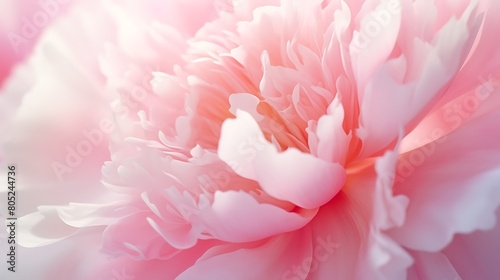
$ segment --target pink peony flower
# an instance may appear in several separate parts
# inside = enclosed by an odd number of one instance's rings
[[[428,0],[329,1],[311,0],[254,1],[178,0],[174,1],[98,0],[77,3],[46,30],[28,61],[11,74],[0,95],[3,112],[0,124],[4,171],[14,163],[18,171],[17,272],[2,270],[2,275],[19,279],[175,279],[179,280],[258,279],[307,280],[344,279],[497,279],[500,237],[500,132],[496,121],[500,116],[500,55],[495,37],[500,30],[500,2],[487,0],[434,1]]]

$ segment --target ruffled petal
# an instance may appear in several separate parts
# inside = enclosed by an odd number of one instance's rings
[[[459,234],[455,235],[451,243],[442,251],[459,274],[462,280],[484,279],[487,280],[495,280],[500,274],[500,268],[497,260],[500,259],[500,243],[498,242],[500,235],[500,207],[496,212],[497,221],[494,228],[486,231],[478,231],[468,234]]]
[[[478,229],[488,229],[493,227],[495,222],[494,212],[500,203],[500,188],[496,187],[500,176],[499,160],[500,154],[500,134],[497,129],[497,121],[500,116],[498,111],[467,122],[461,128],[450,134],[440,143],[432,143],[402,155],[398,163],[398,170],[395,187],[395,193],[407,196],[410,200],[404,225],[400,228],[391,229],[391,236],[403,245],[416,250],[435,251],[442,249],[451,241],[454,234],[459,233],[469,233]]]
[[[179,280],[204,279],[208,280],[231,279],[251,280],[258,279],[305,279],[311,268],[312,262],[311,257],[313,252],[312,247],[310,229],[303,229],[303,230],[274,237],[262,243],[249,248],[242,247],[241,245],[226,245],[226,247],[215,247],[207,252],[196,264],[185,271],[175,279]],[[298,274],[302,278],[298,278],[293,276]]]
[[[263,239],[275,235],[297,230],[303,227],[313,218],[318,209],[310,210],[299,210],[296,212],[288,212],[276,206],[269,204],[261,204],[249,194],[242,192],[231,191],[227,192],[216,192],[212,206],[207,206],[195,212],[199,217],[204,225],[206,233],[211,237],[229,242],[249,242]]]
[[[236,119],[226,121],[223,125],[219,147],[219,157],[231,166],[236,173],[246,178],[256,180],[265,192],[278,199],[292,202],[298,206],[310,209],[321,206],[337,194],[343,185],[346,176],[344,169],[340,164],[327,162],[308,154],[303,153],[293,148],[281,153],[270,143],[266,141],[255,120],[247,112],[239,111]]]

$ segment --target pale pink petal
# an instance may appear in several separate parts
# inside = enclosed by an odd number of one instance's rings
[[[147,219],[148,213],[143,212],[128,216],[110,225],[104,230],[102,239],[103,249],[106,253],[114,256],[127,255],[137,260],[162,259],[168,259],[180,252],[180,251],[169,244],[148,224]]]
[[[256,181],[259,182],[263,190],[275,198],[291,202],[303,208],[312,209],[321,206],[330,200],[340,191],[344,184],[346,177],[345,170],[340,164],[327,162],[307,154],[302,153],[294,149],[290,149],[280,154],[275,151],[259,154],[255,161]]]
[[[208,237],[211,237],[229,242],[249,242],[300,229],[308,223],[316,215],[317,210],[304,210],[300,209],[295,212],[288,212],[278,207],[268,204],[261,204],[247,193],[241,192],[230,191],[228,192],[216,192],[212,205],[201,209],[195,217],[199,215],[200,222],[204,224],[205,231]],[[240,222],[244,220],[244,225]]]
[[[92,15],[95,24],[108,25],[109,21],[102,10],[90,11],[83,3],[81,9],[69,12],[70,17],[64,17],[54,22],[50,29],[43,33],[32,57],[14,73],[2,90],[1,98],[11,106],[7,119],[2,118],[0,127],[4,132],[0,138],[1,152],[5,158],[1,163],[17,163],[19,170],[19,180],[23,182],[17,186],[26,196],[17,214],[22,215],[35,211],[37,205],[76,202],[97,199],[106,191],[101,188],[99,166],[109,157],[108,138],[114,127],[106,106],[109,100],[104,91],[104,81],[98,71],[98,58],[94,57],[101,48],[99,41],[109,36],[109,29],[103,27],[98,31],[88,30],[78,18]],[[79,34],[79,40],[61,40],[62,37],[74,36],[75,32]],[[89,55],[94,59],[81,59]],[[93,108],[91,115],[88,108]],[[32,76],[26,80],[26,75]]]
[[[257,279],[305,279],[310,269],[312,251],[311,236],[310,229],[304,229],[299,231],[282,235],[269,239],[259,246],[251,248],[243,248],[237,245],[229,245],[221,248],[215,247],[207,252],[208,257],[203,257],[194,265],[181,274],[175,279],[180,280],[203,279],[209,280],[230,279],[252,280]],[[301,278],[293,278],[294,271],[298,271]]]
[[[498,109],[500,105],[500,88],[495,78],[486,79],[485,77],[477,76],[477,87],[473,90],[458,97],[445,104],[441,107],[426,115],[426,116],[411,133],[405,136],[402,143],[402,152],[407,152],[433,142],[440,143],[447,134],[459,128],[467,122],[490,112]],[[433,147],[432,144],[427,147]]]
[[[498,1],[486,0],[480,0],[478,6],[478,13],[483,13],[481,20],[475,23],[477,29],[481,26],[481,34],[475,41],[471,52],[465,64],[452,83],[448,92],[438,104],[441,105],[475,88],[481,81],[477,78],[489,79],[491,75],[496,75],[500,69],[500,54],[497,49],[497,40],[496,36],[500,30],[500,18],[497,16],[500,11],[500,4]]]
[[[333,197],[341,188],[345,180],[345,170],[339,163],[331,163],[301,152],[293,148],[281,153],[270,143],[266,141],[255,120],[247,113],[243,111],[238,111],[237,118],[233,120],[228,120],[223,124],[219,146],[219,155],[221,159],[230,165],[237,174],[247,178],[256,180],[265,192],[278,199],[292,202],[298,206],[310,209],[321,206]]]
[[[373,202],[373,218],[367,243],[367,252],[366,257],[367,265],[367,269],[360,269],[360,274],[363,278],[372,277],[375,279],[402,279],[406,277],[406,269],[412,264],[412,258],[402,247],[384,232],[388,229],[401,226],[404,222],[407,207],[409,202],[408,197],[401,195],[394,195],[392,190],[395,174],[398,152],[394,151],[388,151],[380,158],[378,158],[375,164],[376,178]]]
[[[89,273],[102,263],[106,259],[103,255],[99,253],[102,228],[98,227],[81,230],[70,237],[53,244],[35,248],[19,246],[17,248],[17,260],[23,260],[23,267],[28,269],[21,269],[20,262],[18,262],[17,270],[14,274],[6,269],[0,270],[0,276],[3,279],[39,279],[43,280],[60,279],[68,279],[81,280],[88,279]],[[64,264],[64,266],[54,266],[54,263]],[[110,276],[106,280],[112,278]]]
[[[8,78],[12,74],[15,67],[20,64],[31,54],[39,39],[46,29],[50,29],[53,23],[66,14],[71,7],[81,1],[51,0],[44,1],[30,0],[20,0],[18,1],[2,1],[0,4],[0,51],[2,63],[0,65],[0,85],[1,87]]]
[[[374,165],[370,165],[356,173],[354,179],[348,183],[346,195],[358,203],[354,205],[363,205],[363,207],[358,206],[357,212],[366,220],[363,228],[357,228],[363,233],[364,241],[357,260],[356,273],[356,279],[404,279],[406,275],[406,269],[412,264],[412,259],[405,249],[385,233],[387,229],[400,226],[405,221],[405,213],[408,202],[408,198],[401,195],[393,195],[392,188],[398,152],[394,151],[389,151],[376,160]]]
[[[180,253],[174,257],[167,260],[150,260],[143,262],[137,261],[127,256],[124,256],[111,259],[104,255],[98,255],[99,259],[93,263],[88,263],[88,259],[80,260],[86,262],[85,264],[94,268],[93,273],[87,273],[83,279],[105,280],[116,279],[125,279],[129,280],[142,279],[176,279],[177,276],[195,263],[202,255],[205,251],[217,244],[204,243],[192,249],[186,250]],[[74,278],[53,278],[51,279],[76,279]]]
[[[0,166],[17,163],[19,201],[18,214],[19,270],[24,262],[35,269],[17,275],[26,279],[124,280],[141,279],[257,279],[322,280],[326,279],[383,280],[451,278],[492,279],[498,275],[496,245],[500,197],[499,145],[497,84],[500,61],[495,49],[499,5],[490,0],[425,1],[399,0],[270,0],[128,0],[78,1],[43,33],[33,56],[7,80],[0,96]],[[487,80],[488,97],[478,101],[474,90]],[[448,108],[472,104],[474,108],[458,116]],[[0,18],[0,32],[15,21],[15,17]],[[1,73],[9,70],[16,57],[2,60]]]
[[[494,211],[500,204],[500,191],[496,183],[500,178],[500,171],[498,164],[500,137],[496,129],[500,114],[496,111],[466,123],[458,130],[448,135],[445,141],[437,144],[431,143],[421,148],[402,155],[398,163],[398,171],[395,187],[395,192],[407,196],[410,200],[404,225],[400,228],[390,229],[391,236],[401,244],[410,248],[419,250],[434,251],[442,249],[451,241],[454,234],[459,233],[469,233],[477,229],[490,229],[495,223]]]
[[[353,31],[353,37],[350,45],[351,59],[359,91],[363,92],[371,77],[377,70],[389,57],[393,49],[400,31],[401,19],[401,5],[396,2],[399,5],[393,5],[394,1],[389,0],[379,1],[369,1],[364,3],[360,18],[362,19],[357,30]]]
[[[500,234],[500,207],[496,212],[496,224],[493,229],[485,231],[478,231],[468,234],[459,234],[455,235],[452,241],[442,252],[448,257],[449,261],[460,275],[461,279],[466,280],[480,279],[493,280],[497,278],[500,273],[500,267],[497,260],[500,258],[500,244],[498,241]]]
[[[361,247],[362,240],[365,240],[369,231],[369,197],[365,195],[367,190],[360,190],[358,193],[342,192],[326,205],[321,208],[318,214],[314,219],[311,224],[313,234],[312,241],[314,245],[314,251],[312,256],[316,263],[316,267],[310,271],[310,278],[315,280],[330,279],[358,279],[357,275],[361,259],[366,253],[366,249]],[[356,187],[361,186],[357,184]]]
[[[37,247],[52,244],[62,240],[76,233],[79,229],[66,224],[59,218],[56,207],[50,206],[40,206],[39,211],[24,216],[18,219],[18,225],[21,226],[17,229],[18,233],[18,238],[17,242],[24,247]]]
[[[329,162],[335,162],[345,164],[350,141],[352,137],[352,133],[350,132],[346,133],[343,128],[344,114],[344,108],[337,97],[330,105],[328,109],[328,114],[321,117],[318,122],[316,130],[316,135],[318,139],[317,144],[318,145],[316,154],[320,158]]]
[[[408,269],[408,280],[433,279],[447,279],[451,280],[460,279],[465,279],[457,271],[458,267],[454,267],[445,254],[438,252],[432,253],[428,252],[416,251],[412,251],[411,254],[414,260],[414,265]],[[482,274],[477,274],[474,276],[485,280],[487,279],[479,276]],[[464,264],[465,268],[470,264]]]
[[[103,227],[95,227],[81,230],[72,236],[57,243],[43,247],[31,248],[18,247],[19,258],[23,260],[23,264],[30,269],[19,269],[16,273],[16,279],[41,279],[45,280],[58,279],[69,279],[80,280],[93,279],[98,280],[123,279],[139,279],[143,277],[147,279],[174,279],[183,271],[194,264],[208,249],[219,244],[212,242],[204,242],[192,249],[179,253],[167,261],[161,260],[150,260],[146,262],[139,262],[126,255],[111,258],[101,250]],[[2,278],[7,270],[1,270],[0,274]],[[65,265],[53,266],[54,262]],[[9,271],[8,277],[12,277]]]

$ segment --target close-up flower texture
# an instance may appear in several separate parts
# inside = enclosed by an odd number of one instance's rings
[[[1,253],[0,278],[6,280],[263,280],[500,280],[500,0],[0,0],[0,175]]]

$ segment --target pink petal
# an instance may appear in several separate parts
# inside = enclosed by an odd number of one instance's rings
[[[402,195],[393,195],[392,189],[398,152],[394,151],[389,151],[375,161],[375,169],[377,176],[375,184],[375,189],[373,201],[373,218],[367,243],[367,252],[365,261],[367,261],[367,268],[361,270],[360,274],[365,278],[369,277],[375,279],[402,279],[406,278],[406,269],[412,264],[412,259],[408,253],[400,245],[384,232],[388,229],[401,226],[404,222],[406,209],[408,204],[408,198]]]
[[[110,21],[100,9],[91,11],[83,5],[79,11],[68,11],[71,16],[54,22],[41,36],[35,52],[22,67],[14,71],[0,94],[2,109],[0,116],[0,128],[3,132],[0,138],[1,152],[5,157],[2,162],[16,163],[20,169],[18,180],[24,182],[18,186],[25,196],[23,203],[19,208],[18,215],[24,215],[37,210],[36,205],[53,204],[66,204],[70,201],[79,202],[105,199],[105,191],[100,182],[100,167],[109,156],[108,142],[110,133],[113,129],[112,120],[108,113],[108,101],[104,88],[104,82],[99,70],[97,55],[102,48],[93,42],[109,38],[110,27],[97,30],[86,30],[86,24],[79,20],[80,16],[92,15],[94,24],[109,26]],[[72,38],[78,33],[78,40],[62,40],[59,38]],[[91,115],[88,108],[93,108]],[[94,60],[86,58],[95,56]]]
[[[57,211],[57,207],[52,207],[46,206],[44,207],[39,207],[39,211],[22,217],[18,219],[18,243],[24,247],[35,247],[47,245],[60,241],[76,233],[80,229],[65,224],[59,217]]]
[[[310,279],[316,280],[329,279],[357,279],[357,275],[360,263],[360,258],[366,254],[366,249],[361,247],[363,240],[365,240],[369,229],[369,196],[365,195],[367,190],[364,189],[357,193],[351,194],[343,192],[339,193],[334,199],[320,209],[319,213],[314,219],[311,224],[313,235],[314,248],[313,257],[317,264],[315,268],[310,271]],[[360,187],[357,183],[355,187]]]
[[[180,251],[168,244],[147,222],[147,213],[138,213],[122,219],[107,227],[103,233],[102,242],[104,251],[109,254],[114,256],[125,254],[137,260],[162,259],[168,259]]]
[[[408,198],[401,195],[393,195],[392,191],[396,162],[398,153],[395,151],[389,151],[381,157],[376,159],[375,164],[367,167],[354,174],[354,179],[347,185],[346,194],[357,202],[358,205],[363,205],[363,207],[358,207],[358,212],[368,223],[361,231],[364,237],[362,250],[360,253],[358,263],[355,269],[357,274],[358,279],[404,279],[406,276],[406,269],[412,264],[412,259],[405,249],[386,234],[386,230],[391,228],[400,226],[405,221],[405,213],[408,202]]]
[[[343,126],[344,116],[344,109],[338,97],[329,105],[328,113],[320,118],[317,125],[316,132],[318,139],[317,156],[322,159],[329,162],[335,162],[345,164],[350,141],[352,137],[351,131],[347,134],[344,130]]]
[[[454,266],[444,254],[440,252],[431,253],[419,251],[420,252],[412,252],[411,254],[415,262],[413,266],[408,270],[408,280],[433,279],[464,279],[458,274],[456,270],[460,266]],[[483,279],[487,279],[478,276],[481,274],[477,274],[474,276]]]
[[[303,275],[307,275],[311,265],[308,261],[308,256],[312,256],[312,249],[310,229],[305,229],[294,233],[284,234],[273,238],[254,248],[241,248],[241,245],[229,245],[221,248],[215,247],[206,253],[207,257],[202,257],[196,264],[180,274],[177,280],[183,280],[200,279],[209,280],[232,279],[246,280],[265,279],[300,279],[298,278],[292,278],[296,269]]]
[[[454,78],[461,66],[459,62],[465,60],[464,51],[470,38],[468,21],[471,17],[470,12],[463,14],[459,20],[450,20],[435,36],[431,43],[417,38],[413,38],[411,50],[393,59],[388,60],[378,67],[366,84],[364,91],[360,92],[360,126],[358,132],[363,142],[363,149],[360,156],[363,157],[372,155],[395,141],[398,135],[400,127],[412,128],[434,104],[432,101],[439,97],[447,85]]]
[[[218,152],[221,159],[230,165],[236,173],[246,178],[256,180],[265,192],[278,199],[289,201],[301,207],[310,209],[321,206],[335,196],[342,187],[345,180],[345,171],[340,164],[327,162],[308,154],[302,153],[293,147],[281,153],[270,143],[266,141],[256,121],[246,111],[238,111],[237,118],[228,120],[223,124]]]
[[[340,191],[344,184],[346,177],[345,170],[340,164],[327,162],[294,149],[290,149],[282,153],[275,151],[259,154],[255,160],[256,180],[261,185],[262,189],[275,198],[291,202],[298,206],[308,209],[312,209],[321,206],[329,201]]]
[[[496,111],[466,123],[458,130],[448,135],[445,142],[440,143],[431,143],[421,148],[402,155],[399,160],[395,189],[396,193],[408,196],[410,200],[404,225],[400,228],[390,229],[391,236],[400,243],[412,249],[434,251],[442,249],[450,242],[455,233],[468,233],[477,229],[489,229],[495,224],[494,210],[500,205],[500,190],[496,183],[500,178],[500,171],[498,164],[500,145],[500,138],[497,128],[497,121],[500,116],[500,112]]]
[[[497,262],[500,258],[500,243],[498,242],[500,235],[500,207],[496,212],[496,224],[493,229],[485,231],[478,231],[468,234],[456,234],[452,241],[443,251],[460,275],[461,279],[468,280],[479,279],[492,280],[497,279],[500,274],[500,267]]]
[[[215,192],[213,204],[204,209],[198,213],[200,221],[204,225],[206,234],[211,237],[229,242],[249,242],[300,229],[308,223],[314,216],[317,210],[300,210],[297,212],[288,212],[280,208],[270,204],[261,204],[250,195],[244,192],[238,192],[234,191],[222,192]]]
[[[486,79],[500,71],[500,53],[497,48],[497,35],[500,30],[500,18],[497,16],[500,11],[500,3],[497,1],[487,1],[478,1],[478,13],[484,13],[484,20],[480,21],[479,18],[474,23],[477,29],[482,24],[480,36],[476,40],[472,49],[472,53],[450,86],[448,92],[438,104],[441,105],[475,88],[478,84],[478,76]]]
[[[369,13],[362,12],[363,16],[361,21],[358,30],[354,31],[352,41],[350,45],[351,59],[353,66],[353,71],[356,77],[356,81],[360,91],[363,91],[365,86],[370,78],[380,65],[386,62],[394,47],[401,27],[401,13],[390,10],[387,6],[391,5],[390,1],[366,1],[363,6],[364,10],[370,6]],[[380,28],[376,36],[372,36],[374,23]],[[381,2],[377,6],[375,2]]]

